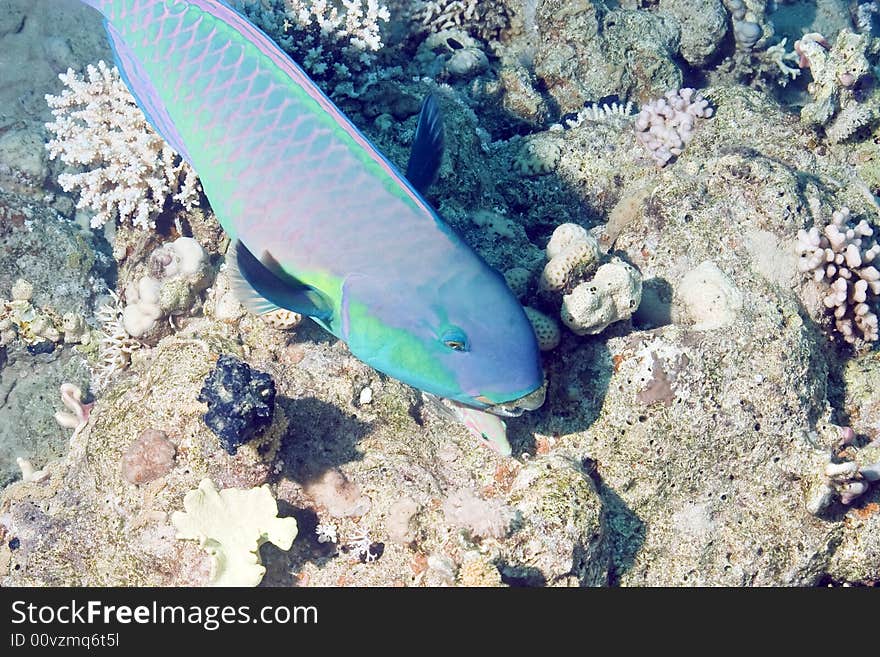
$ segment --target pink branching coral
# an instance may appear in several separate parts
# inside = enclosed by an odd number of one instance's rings
[[[713,110],[702,96],[692,88],[668,91],[663,98],[657,99],[644,106],[636,118],[634,126],[637,140],[650,152],[652,157],[660,166],[664,166],[671,160],[682,153],[684,148],[692,139],[697,120],[712,117]]]
[[[845,207],[833,213],[831,222],[821,229],[815,226],[808,231],[801,229],[798,233],[797,253],[800,257],[798,268],[802,273],[810,273],[816,282],[826,281],[829,288],[823,299],[824,305],[833,312],[835,325],[846,342],[854,343],[860,335],[865,342],[878,341],[878,328],[877,303],[880,296],[880,272],[873,263],[880,262],[880,245],[872,239],[873,229],[864,219],[857,224],[852,223],[849,209]]]
[[[69,383],[65,383],[60,386],[60,393],[62,402],[70,412],[57,412],[54,417],[61,426],[75,429],[74,436],[87,423],[93,403],[83,403],[82,400],[83,395],[82,391],[78,386]]]

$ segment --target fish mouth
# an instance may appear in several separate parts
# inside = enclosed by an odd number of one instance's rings
[[[471,406],[458,401],[423,392],[423,396],[430,401],[443,416],[452,419],[459,419],[455,412],[456,407],[468,407],[473,408],[502,417],[520,417],[524,412],[536,410],[542,406],[546,398],[547,383],[546,378],[540,387],[528,394],[518,399],[499,404],[484,405],[486,401],[476,397],[475,401],[480,402],[484,406]]]
[[[519,417],[526,411],[533,411],[541,407],[545,401],[547,385],[546,379],[540,387],[528,394],[516,400],[499,404],[492,405],[483,409],[485,411],[503,417]]]

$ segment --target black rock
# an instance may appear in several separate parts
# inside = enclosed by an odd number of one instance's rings
[[[45,354],[52,353],[55,349],[56,345],[52,342],[48,340],[41,340],[43,341],[36,342],[32,344],[28,344],[26,348],[29,353],[33,355]]]
[[[276,391],[274,382],[268,374],[254,370],[244,362],[232,356],[221,355],[215,367],[206,379],[198,397],[199,401],[207,403],[209,409],[204,418],[205,423],[219,438],[226,452],[234,455],[239,447],[260,434],[272,423]]]

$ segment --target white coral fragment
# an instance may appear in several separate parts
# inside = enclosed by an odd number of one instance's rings
[[[215,586],[256,586],[262,579],[265,569],[260,560],[258,549],[264,542],[270,542],[284,550],[289,550],[298,532],[295,518],[277,518],[277,503],[266,485],[251,489],[226,489],[218,492],[210,479],[202,479],[198,488],[187,493],[183,501],[185,512],[174,512],[171,519],[177,531],[177,538],[198,540],[211,557],[213,563],[211,584]]]
[[[711,261],[705,261],[685,275],[681,281],[677,294],[689,318],[693,323],[693,328],[701,331],[712,330],[726,326],[732,323],[743,304],[743,296],[733,281]]]
[[[570,294],[564,295],[561,313],[562,321],[577,335],[591,335],[600,333],[612,323],[631,317],[641,301],[642,279],[638,271],[626,262],[615,258],[611,262],[601,265],[592,279],[576,286]]]
[[[51,159],[60,158],[65,164],[86,169],[79,173],[59,174],[58,182],[65,191],[78,190],[80,195],[77,207],[90,209],[96,213],[91,220],[92,227],[100,227],[108,221],[120,220],[148,230],[170,197],[188,209],[199,202],[197,175],[152,128],[135,102],[116,69],[100,61],[97,66],[89,65],[83,78],[70,69],[58,76],[67,88],[58,96],[47,95],[46,100],[56,120],[45,125],[55,136],[46,144]]]

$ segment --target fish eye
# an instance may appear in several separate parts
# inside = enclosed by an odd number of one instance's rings
[[[460,329],[456,327],[445,329],[440,340],[449,348],[456,351],[468,351],[469,347],[466,334]]]

